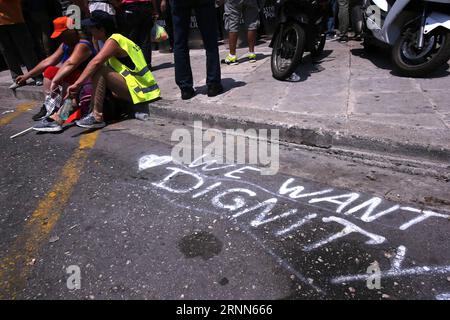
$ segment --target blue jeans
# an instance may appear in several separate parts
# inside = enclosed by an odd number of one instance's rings
[[[327,33],[333,33],[335,28],[335,22],[337,7],[337,1],[335,0],[331,0],[329,1],[330,9],[330,17],[328,18],[327,25]]]
[[[172,15],[174,32],[174,40],[175,78],[176,82],[180,89],[187,89],[193,87],[193,80],[189,52],[188,41],[191,18],[191,10],[194,10],[206,52],[207,77],[206,81],[207,85],[215,84],[219,84],[221,80],[220,60],[218,46],[217,21],[214,1],[202,1],[198,4],[191,4],[179,0],[175,1],[171,0],[170,3],[172,11]]]

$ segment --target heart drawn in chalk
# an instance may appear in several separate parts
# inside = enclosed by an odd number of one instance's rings
[[[146,155],[140,158],[139,161],[139,171],[145,170],[154,167],[170,163],[172,161],[172,157],[170,156],[160,156],[152,154],[148,155]]]

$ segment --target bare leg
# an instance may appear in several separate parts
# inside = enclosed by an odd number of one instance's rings
[[[44,77],[43,86],[44,94],[47,95],[50,93],[51,80]]]
[[[97,121],[103,121],[103,104],[105,95],[106,87],[104,75],[103,66],[102,69],[97,72],[92,78],[93,90],[93,94],[91,98],[91,108],[93,111],[94,116]]]
[[[236,50],[238,37],[238,33],[236,32],[229,32],[229,46],[230,54],[232,55],[236,55]]]
[[[249,48],[249,52],[251,52],[253,53],[255,49],[256,39],[257,31],[255,30],[248,30],[247,35]]]
[[[103,105],[105,96],[106,88],[110,89],[116,97],[123,100],[132,101],[129,91],[124,78],[119,74],[113,70],[109,67],[104,66],[92,77],[93,87],[93,95],[91,101],[91,107],[93,111],[94,116],[97,121],[103,121]]]
[[[108,67],[106,67],[105,80],[106,78],[106,86],[113,94],[116,98],[127,101],[131,102],[132,100],[128,87],[125,80],[120,74],[116,72],[112,69]]]

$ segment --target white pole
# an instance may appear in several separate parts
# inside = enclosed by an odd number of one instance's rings
[[[34,127],[31,127],[18,133],[10,137],[10,139],[14,139],[14,138],[24,134],[34,129],[32,128]]]

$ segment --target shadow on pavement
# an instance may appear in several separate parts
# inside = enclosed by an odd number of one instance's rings
[[[166,62],[155,66],[152,66],[152,72],[160,70],[174,67],[174,63],[170,62]]]
[[[386,49],[376,48],[378,49],[373,49],[373,51],[368,52],[362,48],[358,48],[354,49],[351,49],[350,51],[352,55],[357,56],[364,59],[369,60],[372,64],[381,69],[390,70],[392,70],[393,67],[389,57],[390,57],[387,50]]]
[[[100,130],[104,129],[102,128],[96,128],[92,129],[84,129],[84,130],[77,133],[71,136],[71,138],[76,138],[80,136],[84,135]]]
[[[377,67],[382,69],[389,70],[391,75],[399,77],[404,77],[395,71],[393,65],[392,65],[390,56],[391,56],[389,48],[376,48],[369,52],[365,51],[362,47],[357,49],[351,49],[350,51],[352,55],[360,57],[368,60],[372,63]],[[449,64],[445,62],[439,69],[434,72],[423,77],[429,79],[446,77],[446,76],[450,75]]]
[[[262,60],[266,58],[271,56],[271,54],[263,53],[256,53],[257,59],[257,61]],[[247,56],[245,54],[245,56],[240,58],[239,60],[238,58],[238,62],[241,63],[247,62]]]
[[[319,63],[323,62],[326,58],[330,56],[333,51],[334,50],[327,50],[325,49],[319,56],[312,58],[313,63]],[[326,61],[331,61],[335,59],[333,58],[329,58],[331,59],[327,59]]]
[[[222,83],[224,90],[223,94],[235,88],[241,87],[246,85],[247,83],[243,81],[236,81],[235,79],[229,78],[222,78]],[[195,87],[195,89],[198,95],[199,94],[206,95],[207,93],[207,85],[204,85],[199,87]]]
[[[302,82],[307,80],[313,73],[317,73],[326,70],[321,64],[332,52],[332,50],[324,50],[320,56],[312,58],[310,54],[303,57],[302,62],[296,70],[295,72],[300,78],[297,82]]]

